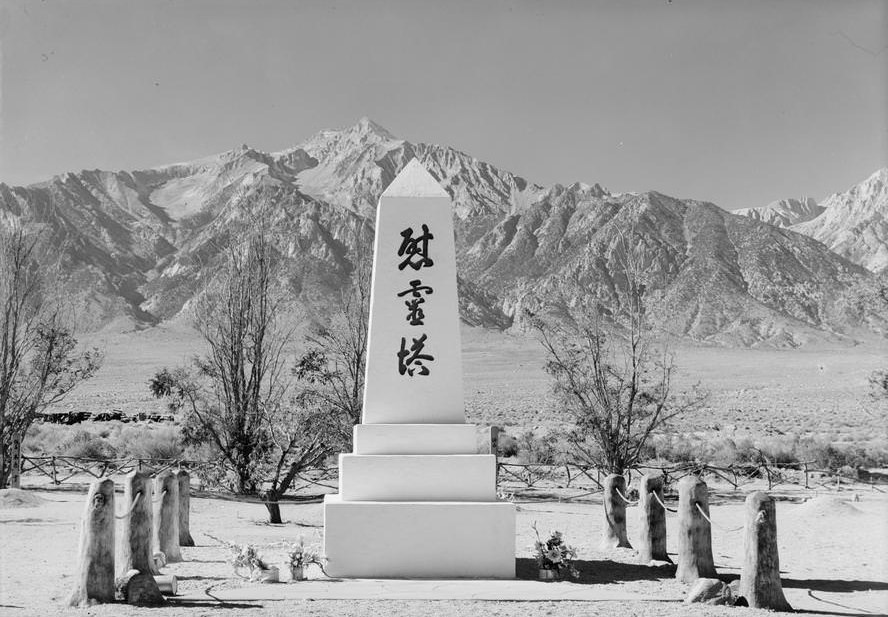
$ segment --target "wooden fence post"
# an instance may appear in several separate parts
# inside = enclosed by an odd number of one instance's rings
[[[678,485],[679,493],[678,515],[679,520],[678,557],[676,579],[689,584],[698,578],[717,578],[717,573],[714,566],[711,545],[711,526],[698,509],[698,505],[708,517],[709,515],[707,485],[700,477],[690,475],[681,479]]]
[[[179,548],[178,513],[178,482],[174,474],[169,471],[165,471],[155,478],[154,491],[153,542],[154,550],[163,552],[167,563],[178,562],[182,560]]]
[[[605,479],[604,490],[604,506],[606,523],[602,530],[601,549],[606,550],[618,547],[631,548],[626,531],[626,504],[620,493],[625,494],[626,481],[622,475],[611,474]]]
[[[193,547],[195,543],[190,533],[190,475],[188,471],[179,468],[175,473],[178,484],[178,529],[179,545]]]
[[[746,500],[746,512],[744,560],[741,573],[740,594],[745,597],[750,607],[784,611],[793,611],[784,595],[780,579],[776,524],[776,511],[774,499],[764,492],[758,491],[749,495]]]
[[[152,526],[152,497],[150,476],[146,473],[133,471],[124,478],[124,507],[129,510],[129,515],[122,518],[121,531],[118,547],[117,574],[121,576],[133,569],[150,574],[154,572],[151,544]]]
[[[641,477],[639,485],[639,522],[640,526],[639,539],[640,543],[638,547],[639,558],[642,563],[647,563],[653,560],[672,562],[667,553],[666,546],[666,511],[657,500],[663,501],[663,477],[659,475],[652,475],[646,474]]]
[[[78,566],[74,590],[69,598],[68,605],[74,607],[113,602],[115,598],[115,565],[114,542],[115,520],[114,497],[114,484],[111,479],[95,480],[91,485],[88,493],[82,521]]]
[[[128,509],[122,518],[121,535],[118,541],[117,578],[116,586],[129,604],[146,605],[158,605],[164,602],[163,597],[154,579],[154,575],[160,573],[154,561],[151,547],[152,535],[152,496],[150,476],[145,472],[133,471],[124,478],[124,505]]]

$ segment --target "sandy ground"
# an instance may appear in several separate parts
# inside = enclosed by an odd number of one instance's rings
[[[678,431],[716,430],[757,435],[796,432],[805,435],[827,435],[831,440],[859,442],[886,438],[885,407],[869,398],[869,374],[884,367],[888,342],[870,342],[857,346],[813,345],[799,349],[732,349],[684,345],[673,347],[677,369],[675,381],[679,391],[697,383],[711,395],[705,408],[675,424]],[[462,335],[465,398],[468,421],[486,425],[513,425],[518,430],[550,427],[559,421],[548,398],[549,379],[543,370],[545,357],[536,339],[463,326]],[[164,404],[152,398],[146,386],[150,377],[163,367],[182,365],[201,350],[201,342],[194,331],[179,325],[168,325],[138,332],[114,333],[103,332],[83,337],[83,343],[106,350],[105,364],[95,378],[79,386],[66,400],[59,410],[108,411],[118,408],[128,413],[165,411]]]
[[[76,610],[64,608],[64,600],[72,586],[80,521],[85,495],[75,491],[28,491],[45,501],[31,508],[8,502],[0,510],[0,615],[38,616],[62,614],[117,615],[151,614],[158,617],[237,614],[304,615],[568,615],[687,615],[766,614],[758,611],[663,602],[493,602],[465,601],[289,600],[220,605],[216,603],[149,609],[112,605]],[[793,607],[816,614],[867,615],[888,613],[888,495],[861,486],[857,502],[849,491],[831,495],[802,490],[778,503],[779,545],[783,585]],[[285,544],[303,535],[307,544],[322,544],[322,505],[285,505],[286,524],[277,527],[264,523],[264,509],[258,505],[194,497],[192,501],[192,533],[199,546],[183,549],[185,562],[167,566],[164,572],[178,575],[181,595],[250,585],[235,577],[225,559],[228,552],[207,537],[206,532],[234,542],[257,544],[267,561],[284,569]],[[551,584],[600,586],[604,596],[617,592],[626,597],[680,598],[687,587],[673,580],[669,567],[654,568],[636,564],[634,551],[623,549],[602,553],[598,548],[602,520],[600,501],[594,498],[584,502],[519,501],[516,548],[520,576],[531,576],[532,522],[542,530],[561,530],[579,552],[581,581]],[[742,554],[743,531],[732,531],[743,524],[742,494],[728,493],[713,495],[713,552],[720,575],[729,579],[739,576]],[[669,515],[669,553],[676,551],[676,519]],[[634,538],[636,511],[628,509],[630,540]],[[320,572],[310,569],[309,578],[321,578]]]

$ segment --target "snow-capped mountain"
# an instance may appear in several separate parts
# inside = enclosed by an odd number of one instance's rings
[[[535,310],[556,300],[570,303],[596,296],[617,311],[625,281],[621,252],[624,238],[630,238],[659,322],[674,334],[723,344],[798,344],[809,338],[866,327],[881,330],[885,319],[854,299],[873,283],[873,275],[803,235],[744,216],[732,215],[709,203],[675,199],[655,192],[612,194],[596,184],[543,187],[452,148],[404,141],[366,118],[344,130],[324,131],[293,148],[266,154],[246,146],[203,159],[141,171],[81,171],[25,187],[0,186],[0,222],[14,216],[45,225],[62,251],[72,281],[71,294],[94,328],[124,317],[137,324],[151,324],[178,316],[220,266],[220,254],[258,206],[268,213],[287,267],[283,277],[295,303],[320,319],[337,300],[354,267],[356,238],[371,233],[378,196],[413,156],[419,159],[449,192],[454,201],[462,317],[471,324],[499,328],[521,328],[525,308]]]
[[[773,202],[764,207],[737,209],[732,213],[745,216],[780,227],[788,227],[811,220],[823,212],[823,208],[812,198],[806,196],[799,199],[790,198]]]
[[[888,168],[883,168],[844,192],[833,194],[818,204],[811,198],[781,200],[763,207],[733,210],[733,213],[787,228],[816,239],[840,255],[874,272],[880,272],[888,269]]]
[[[888,270],[888,168],[883,168],[845,192],[833,194],[821,203],[824,212],[812,220],[792,226],[793,230],[819,240],[835,252],[874,272]]]

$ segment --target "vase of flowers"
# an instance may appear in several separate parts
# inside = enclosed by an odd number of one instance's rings
[[[554,580],[566,574],[574,578],[579,578],[579,572],[573,564],[573,560],[576,556],[576,550],[565,543],[561,532],[555,530],[547,540],[543,542],[535,522],[532,527],[536,533],[537,539],[534,545],[535,558],[539,569],[539,580]]]
[[[288,565],[290,572],[291,581],[301,581],[306,579],[305,572],[305,568],[310,565],[315,564],[324,572],[324,565],[325,559],[319,552],[311,548],[306,548],[303,537],[300,536],[299,541],[291,545],[288,554]]]

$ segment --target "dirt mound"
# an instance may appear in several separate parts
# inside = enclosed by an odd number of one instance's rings
[[[815,498],[810,499],[798,507],[798,513],[809,516],[860,515],[865,513],[847,501],[835,496],[820,496]]]
[[[36,507],[46,503],[46,500],[32,493],[19,489],[0,489],[0,509],[10,509]]]

